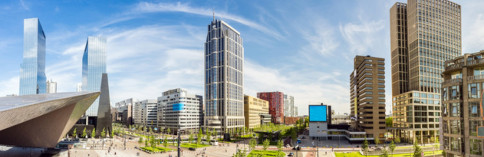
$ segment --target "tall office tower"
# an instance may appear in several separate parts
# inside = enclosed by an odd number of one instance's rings
[[[158,109],[157,108],[157,100],[155,99],[147,99],[141,101],[135,102],[135,107],[136,112],[134,113],[135,123],[136,124],[153,128],[157,126],[158,121],[157,120]]]
[[[482,51],[470,54],[465,54],[452,60],[445,61],[445,70],[443,76],[444,81],[442,84],[442,124],[441,129],[442,139],[440,140],[441,146],[446,153],[448,157],[460,156],[465,157],[483,157],[483,152],[484,140],[480,137],[478,137],[478,127],[482,127],[484,124],[484,120],[482,114],[482,92],[484,88],[484,50],[480,50]]]
[[[285,123],[284,122],[284,94],[281,92],[259,92],[261,93],[257,93],[257,97],[261,99],[265,100],[269,102],[269,115],[270,113],[272,119],[272,123],[279,124]]]
[[[82,91],[100,91],[102,75],[104,73],[106,73],[106,39],[102,37],[97,37],[89,36],[86,44],[83,56],[82,65]],[[96,117],[98,112],[99,104],[99,99],[97,99],[90,107],[86,112],[86,117]],[[88,124],[96,122],[93,121],[88,120]]]
[[[157,102],[158,108],[157,106],[158,113],[157,115],[158,127],[164,129],[169,129],[175,132],[179,130],[189,131],[196,132],[200,129],[200,120],[202,112],[201,111],[203,98],[199,95],[190,94],[184,89],[176,88],[178,89],[173,89],[163,92],[162,96],[158,98]]]
[[[350,117],[352,117],[353,123],[353,128],[358,130],[365,131],[369,140],[373,140],[378,137],[382,142],[384,139],[384,133],[386,132],[385,121],[385,76],[384,59],[375,57],[365,56],[356,56],[354,59],[354,69],[350,76],[350,89],[351,93],[350,97],[351,107],[351,112]]]
[[[46,37],[43,30],[38,18],[32,18],[28,19],[24,19],[24,44],[23,61],[21,65],[20,72],[19,95],[25,95],[46,93],[46,80],[45,71]]]
[[[116,112],[115,114],[115,118],[114,118],[116,122],[121,123],[127,126],[130,125],[132,125],[134,123],[133,118],[133,110],[134,102],[136,102],[137,101],[132,99],[134,98],[129,98],[116,103],[115,104],[115,108]]]
[[[294,98],[295,97],[284,94],[284,115],[287,117],[292,117],[294,116],[293,112],[294,104]]]
[[[52,80],[48,80],[46,83],[46,87],[47,93],[57,93],[57,82],[53,82]]]
[[[214,129],[227,132],[227,130],[244,127],[244,106],[243,83],[243,73],[244,53],[243,42],[239,32],[223,21],[214,19],[208,26],[208,31],[205,46],[205,125],[207,129]]]
[[[260,127],[263,122],[263,117],[269,113],[269,105],[268,101],[261,99],[245,95],[244,98],[244,107],[245,123],[245,127],[249,129]]]
[[[416,139],[418,143],[433,143],[437,141],[438,136],[440,110],[429,110],[429,108],[440,108],[440,102],[441,84],[443,80],[441,74],[444,70],[443,63],[447,60],[453,59],[461,54],[461,9],[459,4],[446,0],[408,0],[408,4],[397,2],[390,10],[390,14],[392,62],[392,92],[393,98],[392,107],[394,119],[394,133],[401,137],[403,142],[412,142]],[[428,97],[422,99],[421,94]]]

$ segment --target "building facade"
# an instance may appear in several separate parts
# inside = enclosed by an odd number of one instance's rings
[[[104,73],[106,73],[106,44],[107,42],[105,38],[101,37],[97,37],[89,36],[86,44],[82,60],[82,91],[100,91],[102,75]],[[99,105],[99,100],[96,100],[86,112],[87,119],[91,117],[95,118],[97,116]],[[89,120],[86,120],[90,123]]]
[[[46,87],[47,91],[45,92],[50,93],[57,93],[57,82],[53,82],[52,80],[48,80],[46,83]]]
[[[268,114],[269,112],[269,105],[268,101],[254,97],[249,96],[245,95],[247,96],[244,96],[244,106],[245,126],[246,128],[251,129],[259,127],[263,123],[263,119],[261,119],[261,115]]]
[[[178,88],[163,92],[162,96],[157,98],[158,112],[158,127],[161,129],[168,129],[172,130],[176,132],[180,129],[186,131],[191,130],[196,133],[201,127],[200,122],[203,112],[201,112],[203,107],[203,100],[202,96],[198,95],[189,94],[187,90]]]
[[[46,37],[42,27],[38,18],[32,18],[28,19],[24,19],[24,31],[23,60],[20,69],[20,74],[19,95],[23,95],[38,94],[46,93],[46,83],[45,66],[46,44]]]
[[[448,157],[462,156],[469,157],[479,157],[483,156],[483,147],[484,145],[482,137],[477,137],[477,128],[484,125],[484,120],[482,104],[483,97],[482,93],[484,85],[484,51],[471,54],[467,54],[445,62],[445,71],[443,72],[442,95],[442,134],[441,144]]]
[[[399,120],[405,119],[407,121],[405,125],[400,122],[395,122],[396,126],[395,134],[409,134],[408,139],[401,139],[409,141],[416,140],[425,143],[438,141],[434,137],[439,137],[438,127],[431,128],[429,123],[425,128],[415,128],[415,126],[423,127],[425,123],[429,122],[433,117],[429,117],[422,119],[413,116],[414,113],[422,113],[422,109],[434,108],[441,104],[434,104],[418,102],[416,107],[422,107],[417,109],[406,107],[415,105],[415,101],[399,101],[399,99],[413,99],[415,93],[419,94],[434,95],[433,99],[440,96],[442,79],[441,74],[444,70],[443,63],[447,60],[455,58],[461,54],[461,6],[455,3],[447,0],[438,1],[428,0],[408,0],[408,4],[396,2],[390,10],[390,23],[392,67],[392,95],[393,97],[392,108],[396,110],[407,110],[408,114],[403,114],[398,111],[393,111],[394,116],[398,117]],[[430,110],[427,114],[433,113],[440,114]]]
[[[350,87],[351,95],[350,93],[351,111],[350,116],[354,121],[354,129],[364,131],[367,133],[368,138],[380,138],[380,141],[384,140],[384,133],[386,132],[385,121],[385,76],[384,59],[370,56],[356,56],[354,59],[354,69],[350,76]]]
[[[158,111],[157,106],[157,100],[155,99],[145,99],[147,100],[143,100],[135,102],[135,107],[134,107],[136,112],[134,114],[135,124],[141,125],[143,126],[155,128],[156,127],[158,123],[157,118]]]
[[[265,100],[269,102],[269,114],[271,115],[272,119],[272,123],[276,124],[280,124],[284,123],[284,94],[281,92],[259,92],[261,93],[257,93],[257,97],[261,99]]]
[[[294,115],[294,98],[295,97],[291,96],[284,94],[284,115],[287,117],[294,117],[295,113]]]
[[[133,117],[133,108],[135,100],[132,99],[134,98],[129,98],[116,103],[115,102],[115,107],[116,113],[115,111],[114,116],[115,122],[117,122],[126,125],[130,125],[134,124]]]
[[[207,129],[214,129],[229,132],[226,130],[244,127],[244,115],[243,74],[244,54],[243,41],[239,32],[223,21],[214,19],[208,26],[208,31],[205,46],[205,70],[204,68],[205,76],[205,125]]]

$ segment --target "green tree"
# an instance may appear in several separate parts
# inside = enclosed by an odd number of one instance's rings
[[[165,135],[165,137],[163,141],[163,146],[166,148],[168,145],[167,137]]]
[[[153,135],[151,135],[150,139],[150,143],[152,148],[156,148],[156,143]]]
[[[389,117],[385,119],[386,128],[387,127],[392,127],[393,125],[393,118],[391,117]]]
[[[257,141],[254,139],[250,139],[249,144],[249,146],[250,150],[248,151],[254,150],[255,146],[257,145]]]
[[[365,136],[365,139],[361,147],[363,152],[366,157],[368,153],[368,146],[369,148],[368,143],[368,142]]]
[[[145,147],[148,147],[148,141],[150,140],[148,136],[147,139],[145,141]]]
[[[105,138],[106,134],[105,129],[104,127],[101,133],[101,137],[104,138]]]
[[[295,143],[297,140],[297,133],[295,129],[293,128],[291,131],[291,136],[293,144],[295,145]]]
[[[211,133],[207,128],[206,135],[206,139],[211,145]]]
[[[95,138],[96,136],[96,131],[94,127],[91,133],[91,138]]]
[[[237,151],[232,157],[246,157],[247,156],[247,152],[244,148],[243,150],[239,149]]]
[[[193,143],[194,138],[192,133],[191,135],[190,133],[189,137],[188,141],[190,142],[188,143]]]
[[[400,137],[396,137],[395,139],[395,143],[400,143],[401,142]]]
[[[75,128],[72,133],[72,138],[76,138],[77,136],[77,128]]]
[[[379,137],[375,137],[377,138],[374,138],[374,142],[376,146],[377,148],[379,143],[380,145],[380,141]]]
[[[396,146],[393,140],[392,140],[389,146],[390,151],[391,151],[393,157],[393,153],[396,147]]]
[[[279,150],[278,154],[281,154],[282,152],[283,143],[282,140],[278,140],[277,144],[278,152]]]
[[[140,137],[138,141],[139,144],[143,143],[143,137]]]
[[[263,150],[267,150],[268,146],[269,147],[270,142],[267,138],[265,141],[264,139],[263,146]]]
[[[167,134],[170,134],[171,132],[170,128],[167,129]]]
[[[414,142],[414,147],[413,145],[414,150],[413,157],[422,157],[421,154],[422,153],[422,149],[418,144],[418,142]]]
[[[111,136],[110,134],[111,138],[114,138],[114,132],[115,131],[111,130]]]
[[[86,130],[86,126],[83,130],[82,135],[80,135],[84,138],[86,138],[87,135]]]
[[[383,153],[379,156],[382,157],[388,157],[389,155],[388,156],[388,152],[386,148],[387,147],[383,147],[381,152]]]
[[[201,136],[203,136],[202,131],[202,130],[200,127],[197,137],[197,145],[201,144],[201,141],[203,137]]]

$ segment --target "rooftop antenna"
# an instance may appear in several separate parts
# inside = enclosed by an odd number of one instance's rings
[[[214,13],[214,9],[212,9],[213,15],[213,21],[215,21]]]

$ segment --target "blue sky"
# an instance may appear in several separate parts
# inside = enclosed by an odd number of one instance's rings
[[[39,17],[46,34],[47,40],[46,74],[48,79],[58,82],[58,92],[75,92],[77,83],[81,82],[81,60],[87,36],[104,36],[108,39],[107,66],[110,82],[110,92],[112,103],[128,98],[145,99],[155,99],[164,91],[174,88],[185,88],[193,93],[203,95],[203,46],[206,36],[207,26],[212,19],[212,9],[216,18],[224,20],[240,32],[244,42],[245,53],[244,78],[244,90],[246,95],[255,96],[257,91],[279,91],[295,96],[295,102],[301,115],[307,114],[307,105],[323,103],[332,105],[334,110],[341,113],[349,112],[349,75],[352,70],[354,55],[368,55],[385,58],[386,72],[387,114],[390,110],[391,94],[389,23],[389,9],[396,2],[389,0],[359,1],[292,1],[288,0],[274,1],[144,1],[85,1],[81,0],[65,1],[53,1],[14,0],[0,2],[0,72],[0,95],[18,94],[18,79],[23,49],[23,18]],[[483,49],[484,38],[484,20],[484,1],[473,0],[469,1],[454,1],[462,5],[462,21],[463,53],[471,53]]]

